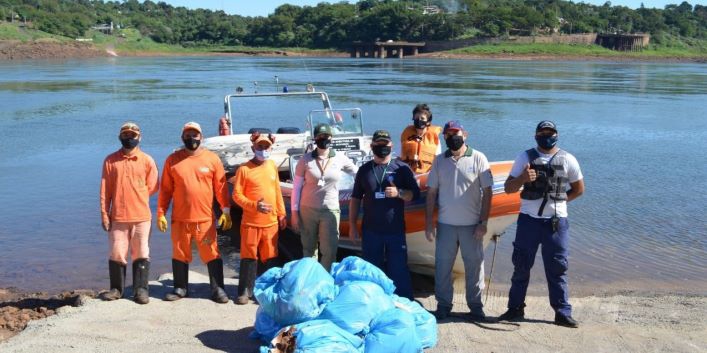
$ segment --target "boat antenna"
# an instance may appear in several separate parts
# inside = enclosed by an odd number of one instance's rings
[[[491,287],[492,282],[492,278],[494,267],[496,255],[498,241],[501,235],[502,234],[494,234],[491,239],[494,243],[494,249],[493,253],[491,266],[489,274],[489,280],[486,292],[486,297],[484,302],[485,303],[483,304],[488,306],[488,298]]]

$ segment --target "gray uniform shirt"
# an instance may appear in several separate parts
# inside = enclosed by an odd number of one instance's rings
[[[337,153],[331,149],[328,158],[320,159],[318,165],[313,153],[306,153],[298,162],[295,171],[295,176],[303,177],[304,181],[300,196],[300,206],[308,207],[318,209],[339,209],[339,191],[337,185],[342,176],[342,171],[352,175],[356,174],[357,168],[353,163],[353,161],[342,153]],[[323,179],[320,168],[324,169],[324,174]],[[323,184],[319,181],[323,180]]]
[[[466,226],[478,224],[482,205],[482,188],[492,187],[493,179],[488,161],[484,154],[467,146],[467,152],[457,160],[453,159],[449,151],[438,155],[433,162],[427,181],[427,186],[438,189],[438,219],[440,223],[457,226]]]

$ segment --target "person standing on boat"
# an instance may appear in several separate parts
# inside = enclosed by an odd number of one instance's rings
[[[258,258],[266,269],[272,267],[272,262],[278,255],[278,231],[286,228],[286,213],[281,191],[277,165],[269,159],[275,138],[272,134],[256,132],[251,135],[252,147],[254,158],[237,168],[232,198],[243,210],[243,215],[240,227],[241,240],[239,282],[236,303],[241,305],[246,304],[253,294]]]
[[[354,164],[352,160],[342,153],[337,153],[331,148],[332,138],[331,126],[324,124],[319,124],[314,129],[315,150],[302,156],[298,162],[295,171],[291,201],[291,222],[292,228],[300,233],[303,250],[303,256],[317,258],[317,248],[321,256],[320,263],[328,272],[336,256],[338,247],[340,214],[339,195],[337,184],[342,176],[342,171],[354,176],[358,169]]]
[[[393,145],[390,134],[384,130],[378,130],[373,134],[371,148],[374,156],[372,161],[365,163],[357,172],[351,197],[349,212],[349,236],[355,239],[360,238],[356,224],[362,199],[363,201],[362,242],[363,258],[383,270],[393,281],[396,287],[395,294],[413,300],[411,278],[407,263],[407,250],[404,208],[406,202],[419,199],[420,193],[419,187],[412,171],[407,164],[398,159],[392,159],[391,154]]]
[[[537,146],[523,152],[516,158],[509,176],[505,183],[505,193],[515,193],[523,186],[521,194],[521,208],[517,223],[517,228],[512,257],[514,268],[509,295],[508,309],[498,320],[514,321],[524,318],[525,299],[531,271],[538,248],[542,244],[542,255],[548,287],[550,303],[555,312],[554,324],[570,327],[578,327],[578,322],[572,318],[571,312],[572,308],[568,299],[569,292],[567,283],[569,228],[567,203],[581,196],[584,191],[583,177],[579,164],[573,155],[557,147],[558,133],[556,125],[551,121],[544,120],[537,125],[535,135]]]
[[[173,204],[171,223],[171,236],[173,247],[172,264],[174,279],[174,291],[165,296],[166,301],[175,301],[187,296],[189,264],[192,260],[192,243],[196,244],[200,258],[207,266],[209,275],[212,301],[225,304],[228,300],[224,287],[223,262],[218,248],[214,220],[213,201],[215,197],[223,212],[217,221],[224,231],[231,228],[230,207],[224,169],[217,155],[201,146],[202,132],[200,125],[194,122],[188,122],[183,126],[181,138],[185,146],[167,157],[164,167],[158,202],[158,228],[164,233],[167,229],[168,223],[165,215],[172,200]]]
[[[445,123],[443,134],[448,149],[445,153],[437,156],[432,165],[427,179],[426,220],[426,238],[431,242],[436,240],[435,251],[435,295],[437,302],[436,318],[441,320],[447,318],[452,309],[453,289],[452,273],[458,250],[460,248],[465,270],[466,298],[471,320],[485,320],[481,295],[484,285],[483,238],[486,233],[492,198],[493,179],[487,157],[482,153],[467,146],[468,134],[458,120]],[[433,214],[437,205],[439,206],[438,221],[435,227]]]
[[[100,194],[102,228],[109,233],[110,255],[109,264],[110,290],[102,296],[104,300],[116,300],[123,296],[128,253],[129,249],[133,264],[133,297],[135,302],[146,305],[149,301],[148,282],[150,262],[149,257],[149,240],[152,216],[148,198],[158,190],[158,169],[152,157],[142,151],[138,146],[141,139],[141,132],[139,126],[132,122],[127,122],[122,125],[118,136],[122,146],[119,150],[107,156],[103,164]]]
[[[413,110],[413,125],[406,126],[401,135],[401,159],[408,164],[415,174],[427,173],[430,169],[433,161],[437,155],[441,153],[441,149],[439,137],[441,131],[440,127],[431,125],[433,115],[427,104],[418,104]]]

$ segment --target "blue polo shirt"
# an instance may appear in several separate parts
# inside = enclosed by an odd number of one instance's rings
[[[406,163],[398,159],[392,159],[389,164],[378,165],[373,161],[366,162],[357,172],[351,197],[363,200],[363,217],[362,228],[370,232],[405,234],[404,211],[404,201],[400,198],[386,198],[376,199],[375,193],[384,191],[390,184],[391,179],[397,188],[412,191],[414,201],[420,198],[420,190],[412,171]]]

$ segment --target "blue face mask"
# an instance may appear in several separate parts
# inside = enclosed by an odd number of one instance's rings
[[[556,134],[548,136],[544,135],[536,136],[535,138],[538,145],[540,147],[544,149],[549,150],[553,148],[557,144],[558,138],[557,134]]]
[[[270,158],[271,152],[272,151],[266,150],[254,150],[255,158],[259,160],[260,161],[264,161]]]

